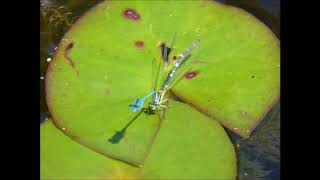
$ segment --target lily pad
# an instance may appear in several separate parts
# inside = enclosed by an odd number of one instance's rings
[[[195,55],[196,57],[192,72],[196,72],[197,76],[190,78],[186,75],[173,89],[174,92],[178,97],[207,115],[216,119],[226,127],[232,131],[245,138],[249,137],[251,133],[279,99],[280,93],[280,54],[279,41],[271,31],[262,23],[244,11],[237,8],[227,7],[223,7],[226,13],[221,13],[222,18],[214,17],[217,12],[213,11],[208,12],[208,16],[213,18],[209,27],[203,27],[209,29],[198,36],[205,38],[207,44],[202,44],[199,54]],[[210,27],[213,28],[210,32]]]
[[[77,143],[67,136],[66,136],[49,120],[41,124],[41,164],[41,179],[143,179],[226,179],[235,179],[236,175],[236,158],[234,148],[225,131],[220,125],[192,108],[180,102],[171,102],[167,114],[163,120],[161,129],[149,154],[144,165],[140,169],[122,162],[111,159],[93,151]]]
[[[155,140],[154,144],[143,168],[143,175],[148,179],[171,179],[235,179],[237,173],[236,156],[234,148],[228,136],[222,126],[208,118],[208,117],[185,104],[174,101],[169,104],[168,111],[161,125],[161,129]]]
[[[161,125],[161,117],[154,115],[142,114],[135,120],[136,113],[131,112],[128,106],[138,97],[143,97],[152,90],[153,75],[152,62],[161,62],[160,44],[168,42],[177,31],[178,37],[169,58],[170,61],[189,46],[196,39],[201,39],[201,46],[191,54],[193,71],[186,74],[172,90],[177,96],[237,133],[243,137],[247,137],[279,97],[279,43],[270,30],[258,20],[241,10],[214,2],[207,1],[107,1],[99,4],[80,18],[64,36],[48,69],[46,80],[47,103],[56,125],[70,137],[80,143],[102,154],[136,165],[142,165],[147,156],[149,150],[153,150],[152,144]],[[126,133],[118,134],[133,119],[133,123],[126,129]],[[110,138],[118,139],[116,143],[109,142]],[[195,146],[194,151],[199,148]]]
[[[95,152],[77,143],[61,132],[54,124],[50,118],[49,120],[41,124],[40,137],[40,179],[106,179],[106,177],[113,179],[128,179],[130,176],[137,168],[134,167],[122,162],[111,159]],[[127,173],[122,173],[123,170]]]

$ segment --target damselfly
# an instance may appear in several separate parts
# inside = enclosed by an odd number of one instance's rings
[[[169,89],[173,84],[173,79],[178,70],[184,63],[188,58],[187,57],[192,50],[197,46],[200,44],[200,40],[198,39],[193,42],[191,46],[181,53],[177,58],[175,62],[173,67],[170,69],[169,73],[164,73],[164,77],[163,75],[164,80],[160,81],[163,82],[157,90],[158,76],[163,74],[159,73],[162,67],[163,62],[164,60],[166,66],[164,67],[168,68],[168,56],[171,51],[173,48],[173,43],[176,37],[176,33],[171,44],[171,47],[167,47],[164,43],[163,50],[163,60],[159,65],[157,76],[154,89],[147,95],[145,97],[136,99],[133,104],[129,105],[130,109],[135,112],[136,112],[143,108],[143,107],[145,100],[149,98],[149,97],[153,97],[153,99],[149,105],[149,109],[153,111],[159,110],[162,109],[167,109],[167,106],[165,104],[166,101],[165,96]]]

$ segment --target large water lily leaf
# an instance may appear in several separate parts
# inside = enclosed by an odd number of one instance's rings
[[[234,148],[222,126],[207,117],[189,106],[179,102],[170,102],[170,107],[161,125],[161,129],[156,138],[153,146],[146,159],[145,163],[141,168],[137,168],[101,155],[77,143],[57,129],[50,119],[41,125],[41,179],[229,179],[235,179],[236,173],[236,158]]]
[[[148,179],[153,179],[157,177],[156,179],[235,179],[237,171],[236,161],[236,157],[233,145],[228,136],[221,125],[216,122],[214,122],[206,116],[187,105],[179,102],[170,102],[169,108],[163,121],[161,124],[161,129],[155,140],[154,144],[143,168],[143,175]]]
[[[111,159],[95,152],[77,143],[64,134],[60,130],[56,128],[51,119],[41,124],[40,133],[40,179],[106,179],[105,176],[114,179],[119,179],[123,178],[126,179],[130,178],[130,174],[138,169],[125,163]],[[120,169],[127,172],[125,174],[120,172]]]
[[[258,124],[278,100],[280,91],[280,52],[278,40],[269,29],[250,15],[245,12],[235,8],[226,8],[235,14],[229,18],[227,13],[223,15],[226,19],[222,22],[216,18],[212,19],[210,26],[215,27],[220,27],[216,30],[203,32],[200,37],[206,37],[206,41],[201,47],[201,53],[197,56],[191,72],[187,73],[185,77],[173,89],[177,96],[184,100],[206,114],[213,117],[231,130],[243,137],[249,137],[252,131]],[[196,76],[187,76],[193,72]],[[215,13],[213,10],[209,15]]]
[[[128,105],[133,102],[136,98],[145,96],[152,89],[153,75],[152,63],[161,61],[160,44],[171,40],[173,35],[177,31],[178,37],[169,58],[171,60],[188,47],[198,37],[201,41],[201,45],[193,51],[190,60],[192,71],[187,73],[173,88],[174,93],[179,97],[208,115],[212,116],[220,122],[243,137],[247,137],[268,110],[279,97],[279,52],[278,41],[268,29],[260,22],[241,10],[225,6],[212,1],[107,1],[98,5],[76,22],[68,33],[63,38],[49,67],[46,79],[47,103],[56,125],[72,138],[78,142],[102,154],[137,165],[143,164],[161,124],[158,115],[153,116],[143,113],[135,119],[136,113],[131,112]],[[120,131],[133,120],[124,133],[115,133]],[[113,137],[117,140],[114,144],[107,140]]]

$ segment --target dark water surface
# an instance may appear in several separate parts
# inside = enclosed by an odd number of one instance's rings
[[[231,132],[226,130],[235,146],[238,154],[238,180],[276,180],[280,179],[280,102],[265,118],[261,124],[256,129],[252,135],[248,140],[243,140]],[[40,123],[50,116],[45,100],[45,83],[44,78],[48,64],[47,59],[52,57],[57,46],[63,35],[70,27],[74,21],[86,11],[102,0],[40,0]],[[219,0],[219,2],[239,7],[251,13],[264,23],[280,38],[280,0]]]

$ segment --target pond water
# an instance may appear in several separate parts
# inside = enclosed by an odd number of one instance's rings
[[[256,180],[254,179],[276,180],[280,179],[280,103],[278,103],[268,114],[260,125],[256,129],[248,140],[242,140],[236,135],[226,129],[236,149],[238,157],[238,180]],[[64,34],[70,27],[75,20],[91,7],[102,0],[40,0],[40,123],[46,120],[50,115],[47,108],[45,100],[45,83],[44,79],[47,67],[59,42]],[[280,39],[280,0],[219,0],[219,2],[239,7],[251,13],[267,25],[275,34]]]

